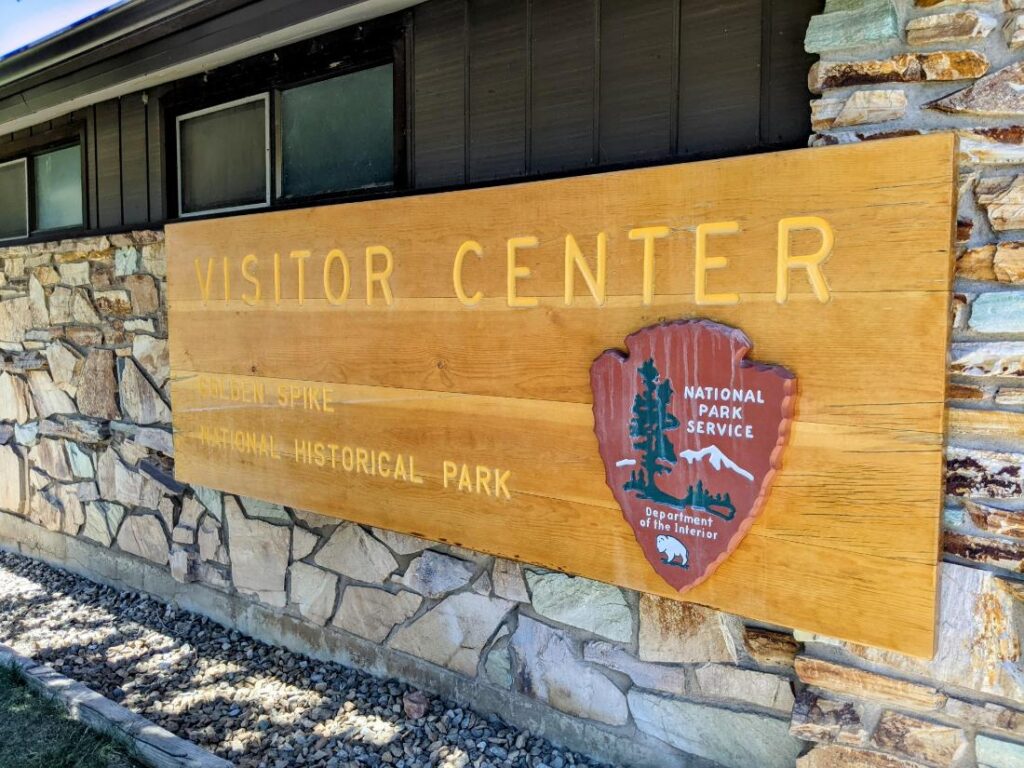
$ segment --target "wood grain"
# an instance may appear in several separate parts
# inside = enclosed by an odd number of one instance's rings
[[[752,359],[784,365],[798,376],[799,401],[791,439],[764,512],[729,561],[687,598],[765,621],[920,655],[932,654],[942,479],[945,379],[954,194],[954,138],[929,136],[425,196],[171,225],[167,228],[172,366],[178,479],[419,535],[654,593],[677,596],[649,567],[606,485],[593,431],[589,369],[592,360],[639,328],[668,319],[701,316],[744,329],[754,343]],[[832,294],[821,304],[802,273],[793,272],[788,302],[775,301],[777,221],[788,216],[822,216],[834,229],[837,246],[824,268]],[[297,460],[296,440],[414,457],[419,484]],[[727,268],[708,273],[709,290],[738,293],[735,306],[698,306],[694,300],[694,230],[700,222],[739,221],[740,235],[712,239],[712,251],[728,258]],[[599,307],[577,274],[573,306],[563,300],[565,235],[572,233],[592,266],[598,232],[608,237],[608,298]],[[508,496],[445,488],[445,461],[507,471]],[[364,248],[383,244],[394,254],[393,303],[366,302]],[[320,279],[324,257],[331,248],[343,248],[350,262],[351,294],[342,305],[327,302]],[[507,300],[506,241],[535,236],[539,247],[521,251],[518,263],[532,272],[518,283],[519,294],[538,298],[534,308],[510,308]],[[654,302],[643,304],[642,244],[627,237],[630,228],[666,225],[671,235],[657,243]],[[454,253],[467,238],[480,242],[485,255],[465,260],[465,287],[485,295],[477,305],[462,306],[451,283]],[[227,435],[274,436],[276,459],[250,455],[211,444],[217,429]],[[276,405],[277,388],[330,390],[331,413]],[[241,262],[252,253],[263,285],[260,302],[244,304]],[[210,384],[264,387],[264,403],[211,397]],[[292,250],[309,250],[301,303]],[[283,255],[278,301],[270,284],[274,252]],[[813,232],[793,239],[796,253],[815,249]],[[212,277],[206,301],[199,290],[195,264]],[[226,303],[221,282],[225,259],[231,283]]]
[[[241,429],[275,434],[283,461],[269,464],[265,470],[276,477],[289,505],[303,506],[293,495],[303,489],[289,487],[288,474],[293,467],[296,439],[365,447],[416,455],[418,473],[439,482],[443,457],[485,466],[500,458],[501,467],[512,471],[512,493],[596,507],[586,515],[596,520],[606,511],[619,509],[605,484],[589,405],[349,385],[329,385],[336,400],[335,413],[310,416],[308,412],[240,402],[211,411],[199,387],[199,375],[178,377],[174,385],[175,422],[178,438],[197,450],[199,427]],[[887,525],[889,555],[926,564],[934,560],[934,543],[918,536],[920,523],[935,516],[914,498],[902,494],[905,476],[927,470],[934,461],[935,438],[921,438],[914,443],[920,450],[888,456],[891,430],[853,426],[843,429],[804,421],[793,434],[786,455],[787,464],[803,469],[784,474],[775,484],[758,535],[797,542],[804,541],[871,554],[879,549],[871,534],[881,521]],[[886,508],[859,509],[851,515],[851,500],[868,495],[871,484],[893,496]],[[278,379],[257,379],[272,396],[279,386],[300,386],[309,382]],[[820,488],[823,494],[841,485],[844,494],[824,497],[812,508],[804,504],[808,494]],[[213,487],[224,487],[231,466],[219,459],[210,470],[217,473]],[[538,464],[560,468],[557,473],[537,473]],[[377,477],[375,485],[387,493],[392,483]],[[325,482],[348,473],[321,471]],[[204,450],[206,458],[224,457],[224,452]],[[831,518],[828,528],[821,527],[822,515]],[[537,518],[538,531],[544,531],[544,518]]]
[[[397,302],[391,312],[356,306],[347,313],[307,299],[306,305],[260,311],[234,302],[226,308],[217,301],[205,308],[194,302],[172,302],[177,343],[172,345],[172,367],[176,370],[196,370],[293,378],[296,371],[313,380],[583,403],[591,402],[588,373],[595,351],[621,346],[622,339],[635,329],[670,318],[698,315],[747,329],[756,328],[754,354],[760,361],[802,361],[801,386],[821,393],[814,398],[801,398],[802,414],[827,411],[835,421],[873,419],[885,425],[904,417],[906,406],[917,402],[935,403],[944,386],[945,359],[936,359],[932,346],[945,338],[946,328],[933,320],[948,303],[944,293],[904,292],[898,304],[880,306],[877,292],[839,298],[825,306],[806,295],[779,309],[773,295],[743,296],[748,302],[729,308],[695,307],[692,302],[666,300],[644,310],[637,301],[609,302],[602,309],[583,307],[566,310],[556,301],[542,303],[535,312],[513,312],[500,300],[463,312],[454,299]],[[851,397],[851,390],[862,395],[877,390],[880,372],[906,366],[906,375],[887,377],[888,406],[875,398]],[[884,338],[895,322],[920,343],[885,343]],[[843,369],[843,387],[835,387],[839,369]],[[387,354],[380,354],[381,338],[387,338]]]

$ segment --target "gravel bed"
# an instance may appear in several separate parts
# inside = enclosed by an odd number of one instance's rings
[[[0,552],[0,641],[80,682],[237,765],[250,768],[392,766],[528,766],[532,768],[599,765],[578,754],[556,748],[548,741],[392,680],[385,680],[333,663],[322,662],[260,642],[201,617],[137,593],[121,592],[18,555]]]

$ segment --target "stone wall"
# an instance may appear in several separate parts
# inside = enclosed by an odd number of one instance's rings
[[[0,250],[0,543],[118,586],[148,591],[275,643],[405,679],[612,762],[650,766],[686,765],[914,768],[918,766],[1017,768],[1024,764],[1024,479],[1024,139],[1024,1],[831,0],[808,32],[807,44],[823,58],[810,74],[815,100],[813,146],[928,130],[959,130],[962,164],[956,309],[952,322],[948,496],[938,654],[929,662],[751,622],[698,606],[677,603],[417,539],[176,482],[173,475],[162,235],[152,231]]]
[[[199,487],[186,487],[174,480],[162,235],[153,231],[0,250],[0,521],[0,542],[121,587],[146,590],[283,644],[414,682],[548,735],[551,739],[612,762],[646,765],[711,765],[697,755],[737,768],[791,766],[804,744],[789,734],[795,642],[789,634],[746,625],[735,617],[384,531]]]
[[[956,131],[960,141],[959,209],[956,224],[957,254],[949,394],[945,524],[939,648],[934,661],[927,662],[796,633],[806,644],[795,665],[800,689],[793,713],[793,734],[818,744],[798,763],[805,768],[840,766],[974,766],[1012,768],[1024,767],[1024,667],[1021,647],[1024,631],[1024,519],[1024,263],[1024,2],[1020,0],[829,0],[808,29],[807,48],[821,56],[809,75],[810,88],[821,97],[812,102],[812,147],[937,131]]]

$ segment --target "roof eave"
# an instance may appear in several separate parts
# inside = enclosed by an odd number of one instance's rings
[[[226,45],[213,45],[201,54],[161,66],[137,66],[133,72],[127,67],[117,71],[125,76],[97,89],[84,88],[81,94],[66,98],[67,88],[62,89],[49,98],[44,92],[48,72],[66,81],[74,79],[77,65],[90,58],[90,51],[96,51],[132,34],[139,35],[148,28],[152,39],[154,29],[173,22],[175,15],[217,9],[223,16],[241,7],[258,6],[270,0],[146,0],[140,5],[161,6],[164,14],[147,22],[136,17],[134,27],[129,27],[127,16],[121,19],[120,35],[116,26],[93,25],[93,44],[63,56],[58,52],[60,47],[72,48],[75,44],[85,46],[88,38],[76,37],[74,33],[90,31],[73,28],[39,46],[34,59],[24,58],[18,64],[24,68],[16,79],[5,79],[15,70],[0,65],[0,104],[0,136],[60,117],[78,109],[213,69],[220,66],[321,34],[409,8],[424,0],[335,0],[321,5],[332,9],[318,14],[311,14],[296,23],[255,34],[244,35]],[[122,8],[139,7],[135,2]],[[99,35],[102,26],[106,37]],[[47,59],[46,50],[54,53]],[[89,61],[90,70],[97,65]]]

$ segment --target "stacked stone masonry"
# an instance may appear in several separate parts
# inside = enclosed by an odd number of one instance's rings
[[[813,19],[805,47],[821,56],[807,78],[812,92],[812,147],[939,131],[955,131],[959,137],[959,205],[948,412],[948,445],[939,650],[930,663],[798,633],[805,646],[795,664],[798,686],[790,733],[816,745],[797,762],[805,768],[832,766],[975,766],[1005,768],[1024,766],[1024,668],[1021,648],[1024,631],[1024,316],[1024,1],[1010,0],[827,0],[823,13]]]
[[[437,689],[603,759],[641,765],[843,768],[1024,767],[1024,183],[1024,0],[830,0],[808,30],[806,47],[822,57],[812,70],[814,146],[933,131],[956,131],[962,140],[956,289],[951,350],[947,498],[938,652],[929,662],[781,628],[763,627],[704,607],[668,601],[419,539],[179,483],[174,476],[162,234],[149,232],[0,248],[0,544],[47,557],[72,569],[180,601],[189,591],[215,594],[239,625],[280,623],[283,641]]]
[[[0,249],[0,525],[4,546],[37,552],[16,525],[27,523],[96,548],[95,556],[68,558],[62,564],[87,573],[103,553],[126,561],[118,579],[131,582],[129,559],[166,571],[182,589],[218,589],[239,609],[252,602],[304,627],[314,646],[351,643],[350,659],[368,642],[381,649],[377,672],[428,681],[444,672],[470,683],[466,697],[515,720],[515,699],[528,700],[529,726],[574,735],[562,723],[574,718],[606,733],[611,752],[594,747],[586,729],[578,732],[579,747],[648,764],[674,765],[691,753],[728,766],[791,766],[804,743],[789,733],[795,641],[787,634],[745,625],[739,619],[706,609],[629,593],[611,586],[522,566],[469,551],[176,482],[174,472],[165,296],[166,261],[160,232],[135,232],[122,235]],[[139,575],[135,587],[165,594],[155,583]]]

